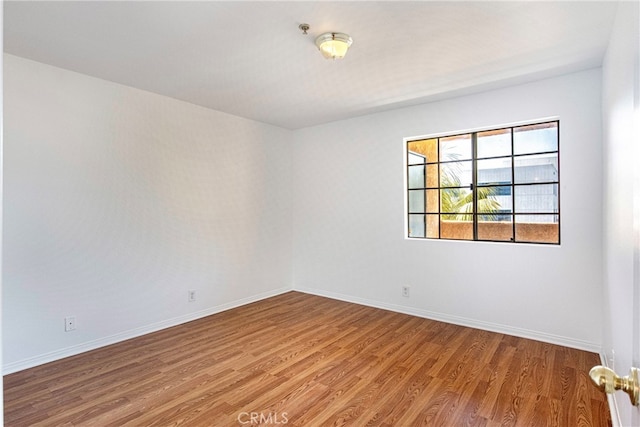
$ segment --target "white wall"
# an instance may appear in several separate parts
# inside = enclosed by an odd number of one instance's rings
[[[3,112],[3,102],[4,98],[3,93],[3,58],[0,54],[0,242],[2,239],[3,234],[2,229],[2,219],[3,193],[2,189],[3,171],[3,139],[2,134],[4,113]],[[0,425],[4,425],[4,409],[3,405],[4,401],[3,394],[4,396],[3,384],[0,382]],[[3,32],[4,2],[0,2],[0,46],[4,47],[3,40]],[[0,315],[0,366],[2,366],[2,350],[3,346],[2,333],[2,320]],[[2,303],[2,278],[0,274],[0,308]],[[2,271],[2,249],[0,244],[0,272]]]
[[[601,73],[596,69],[532,83],[294,131],[294,289],[408,312],[434,318],[597,351],[601,345],[602,214]],[[557,115],[560,120],[561,246],[422,240],[405,240],[403,194],[403,138],[525,121]],[[411,285],[411,297],[401,297],[401,285]]]
[[[638,129],[634,129],[634,119],[639,120],[638,99],[640,91],[639,70],[639,8],[637,2],[626,2],[619,5],[618,13],[603,66],[604,194],[603,212],[604,218],[604,320],[603,349],[609,361],[615,353],[615,369],[619,375],[626,375],[631,365],[639,366],[640,360],[632,360],[632,355],[640,356],[638,349],[638,336],[633,335],[640,332],[639,319],[633,316],[635,298],[637,314],[640,309],[637,305],[638,289],[634,296],[634,237],[638,232],[637,227],[634,233],[634,219],[638,228],[640,208],[637,204],[640,197],[640,188],[638,184],[640,145]],[[638,410],[632,412],[629,400],[623,395],[617,394],[616,399],[620,414],[621,425],[638,425]],[[636,421],[631,420],[636,415]]]
[[[291,132],[6,54],[4,68],[5,87],[3,332],[4,369],[7,373],[285,291],[291,288]],[[64,333],[63,318],[76,315],[78,330]],[[197,290],[197,302],[187,302],[188,289]]]

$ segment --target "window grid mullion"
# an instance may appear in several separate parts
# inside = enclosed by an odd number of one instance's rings
[[[427,206],[427,189],[426,191],[427,185],[427,167],[429,158],[425,157],[424,166],[423,164],[424,171],[423,175],[424,201],[424,207],[423,209],[424,213],[422,217],[423,223],[424,236],[426,239],[428,235],[427,224],[428,211]]]
[[[472,194],[473,205],[472,209],[473,231],[473,240],[478,241],[478,200],[477,181],[478,183],[477,174],[477,132],[472,133],[471,141],[472,145],[472,189],[471,188]]]
[[[514,138],[514,130],[513,126],[510,130],[511,148],[511,210],[512,230],[511,241],[516,242],[516,230],[515,199],[515,158],[514,151],[515,153]]]
[[[438,239],[442,238],[441,234],[442,224],[442,214],[441,210],[442,202],[442,195],[441,178],[440,180],[441,172],[441,161],[440,163],[441,158],[440,153],[441,155],[441,138],[437,138],[437,171],[438,205],[437,215],[438,223]]]

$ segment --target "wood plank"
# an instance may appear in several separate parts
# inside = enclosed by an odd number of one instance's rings
[[[296,292],[290,292],[198,320],[4,377],[5,421],[7,426],[146,426],[150,425],[221,426],[250,425],[261,417],[263,424],[279,422],[297,426],[351,425],[360,426],[412,426],[427,425],[484,426],[611,426],[606,397],[589,382],[588,369],[599,362],[597,354],[440,322]]]

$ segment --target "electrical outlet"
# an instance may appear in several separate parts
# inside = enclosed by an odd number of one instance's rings
[[[406,286],[402,286],[402,296],[405,297],[409,297],[410,295],[410,287],[405,285]]]
[[[188,293],[188,301],[190,302],[194,302],[196,299],[196,291],[194,290],[189,290]]]
[[[75,316],[67,316],[69,317],[65,317],[65,332],[67,332],[72,331],[76,329],[76,320]]]

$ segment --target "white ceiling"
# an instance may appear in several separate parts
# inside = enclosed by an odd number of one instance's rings
[[[617,7],[617,2],[547,2],[363,1],[341,2],[233,1],[139,1],[59,1],[31,2],[4,1],[5,52],[244,117],[290,129],[295,129],[469,92],[487,89],[598,66],[602,62]],[[316,36],[327,31],[347,32],[355,42],[343,61],[324,60],[313,43]],[[309,35],[303,36],[297,25],[304,22],[311,25]]]

